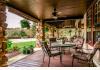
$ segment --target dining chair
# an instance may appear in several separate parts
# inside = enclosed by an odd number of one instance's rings
[[[51,50],[58,50],[60,49],[56,47],[54,48],[55,47],[51,47],[53,43],[54,44],[58,43],[56,39],[57,38],[49,38],[49,46]]]
[[[46,42],[42,42],[42,49],[44,53],[43,60],[44,63],[45,55],[46,53],[49,57],[48,67],[49,65],[50,67],[50,58],[56,56],[60,55],[60,61],[62,64],[62,52],[59,50],[60,51],[56,50],[51,50],[48,46]]]
[[[88,63],[89,67],[92,63],[93,65],[93,58],[98,49],[100,50],[100,40],[99,42],[97,41],[94,46],[94,48],[91,53],[87,53],[83,52],[77,53],[77,52],[72,54],[72,65],[73,67],[74,59],[77,59],[79,61],[83,61],[87,63]]]
[[[52,42],[56,42],[56,38],[49,38],[49,40],[52,44]]]
[[[80,37],[78,38],[76,38],[73,42],[77,45],[74,47],[75,51],[76,52],[84,51],[82,50],[84,43],[84,38]]]
[[[49,41],[51,47],[51,44],[57,42],[56,38],[49,38]]]

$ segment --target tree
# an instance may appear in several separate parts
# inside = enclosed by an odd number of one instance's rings
[[[21,27],[21,28],[25,28],[29,29],[30,28],[30,24],[28,20],[24,19],[20,21]]]
[[[27,34],[23,31],[20,32],[21,37],[27,36]]]
[[[19,36],[19,33],[18,32],[14,32],[13,31],[12,36],[17,37]]]

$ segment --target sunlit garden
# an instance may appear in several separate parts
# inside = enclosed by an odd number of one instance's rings
[[[34,51],[31,51],[35,49],[34,48],[36,44],[36,43],[35,39],[9,39],[7,42],[7,52],[10,53],[14,53],[12,52],[17,51],[24,54],[32,53]],[[26,40],[26,41],[25,42],[25,40]],[[29,40],[29,41],[28,42],[28,40]],[[18,41],[19,41],[19,42],[18,43]]]
[[[10,58],[20,54],[30,54],[34,53],[34,49],[36,45],[36,41],[35,36],[36,32],[35,28],[36,30],[36,26],[35,22],[30,21],[14,14],[9,12],[7,12],[8,15],[6,16],[10,19],[7,19],[8,26],[6,30],[6,34],[5,32],[7,39],[7,50],[6,48],[8,58]],[[15,20],[12,20],[8,17],[12,16],[15,17]],[[14,22],[15,22],[15,25],[11,24]]]

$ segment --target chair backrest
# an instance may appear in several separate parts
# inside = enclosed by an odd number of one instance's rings
[[[56,42],[56,38],[50,38],[49,41],[52,42]]]
[[[42,42],[42,49],[44,52],[45,53],[49,55],[50,56],[51,55],[51,51],[47,44],[47,42]]]
[[[64,37],[65,42],[68,42],[68,38],[66,37]]]
[[[57,42],[56,38],[50,38],[49,41],[51,47],[51,44]]]
[[[82,42],[81,47],[83,47],[84,43],[84,38],[82,38]]]
[[[81,38],[77,38],[72,41],[75,43],[76,43],[77,47],[81,47],[82,49],[84,42],[84,38],[80,37]]]

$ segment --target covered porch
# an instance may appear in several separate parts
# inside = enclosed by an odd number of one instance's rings
[[[81,37],[84,39],[82,47],[86,49],[93,49],[95,42],[100,40],[99,39],[100,32],[99,25],[99,3],[100,1],[98,0],[30,0],[32,1],[26,0],[1,0],[0,3],[0,33],[1,31],[0,38],[0,66],[17,67],[47,67],[48,62],[48,58],[47,54],[43,63],[43,54],[41,42],[46,41],[50,46],[50,40],[51,38],[55,38],[56,40],[60,40],[60,44],[61,43],[65,42],[63,41],[72,42],[73,38],[80,37]],[[32,54],[26,55],[21,58],[15,62],[8,64],[8,60],[9,61],[6,55],[6,42],[8,38],[6,36],[5,32],[7,29],[6,16],[6,9],[8,9],[8,11],[25,18],[25,19],[30,20],[33,22],[35,22],[36,28],[36,34],[34,37],[36,40],[36,44],[35,49],[39,49]],[[59,60],[59,56],[55,57],[52,57],[51,60],[50,66],[53,67],[72,67],[72,61],[73,57],[71,56],[73,52],[73,47],[70,48],[70,54],[69,52],[69,48],[65,48],[65,50],[66,50],[64,54],[62,54],[62,65]],[[100,54],[99,52],[100,50],[98,50],[95,55],[93,59],[93,62],[94,66],[100,66]],[[76,67],[87,67],[89,66],[85,63],[82,63],[76,61],[78,60],[75,60],[74,65]],[[84,52],[91,52],[86,50],[85,50]],[[21,57],[19,56],[18,56],[16,57]],[[15,56],[14,58],[16,58]],[[12,19],[13,21],[13,18]]]

